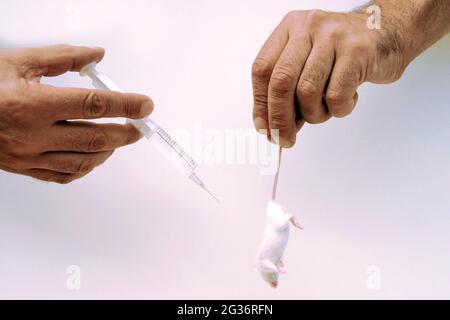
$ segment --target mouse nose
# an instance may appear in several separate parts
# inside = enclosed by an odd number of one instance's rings
[[[273,288],[277,288],[278,283],[276,281],[272,281],[274,282],[271,282],[271,287]]]

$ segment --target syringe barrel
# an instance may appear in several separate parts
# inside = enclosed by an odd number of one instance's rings
[[[172,163],[180,172],[188,177],[194,173],[197,166],[197,164],[193,158],[183,150],[183,149],[169,134],[151,119],[147,117],[139,120],[134,120],[128,119],[127,122],[133,125],[162,153],[164,157],[171,161]]]
[[[188,177],[191,177],[195,172],[197,165],[193,158],[189,156],[177,142],[163,129],[155,122],[147,116],[147,118],[135,120],[129,119],[126,121],[136,127],[147,139],[151,141],[158,150],[169,160],[173,163],[175,167]],[[114,82],[105,75],[98,72],[95,68],[96,64],[92,63],[83,68],[80,72],[80,75],[87,76],[91,79],[95,88],[105,90],[110,90],[119,92],[123,92]]]

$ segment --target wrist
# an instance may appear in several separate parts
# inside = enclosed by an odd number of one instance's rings
[[[382,16],[382,26],[380,30],[375,30],[378,34],[378,41],[377,46],[380,57],[393,62],[395,67],[397,67],[398,78],[402,75],[407,66],[422,52],[414,45],[414,41],[412,41],[412,33],[408,29],[408,25],[403,20],[399,19],[394,15],[390,15],[387,12],[387,16]]]
[[[405,13],[406,9],[401,9],[400,4],[392,1],[379,0],[375,0],[366,6],[359,8],[353,13],[364,16],[367,23],[368,35],[376,46],[377,56],[374,73],[378,79],[379,83],[387,83],[395,81],[399,79],[407,67],[423,50],[418,43],[412,19],[409,19],[410,15]],[[369,19],[375,19],[372,21],[378,21],[378,24],[369,25]]]
[[[398,0],[394,1],[390,0],[373,0],[370,5],[375,5],[379,7],[381,15],[381,34],[384,28],[385,40],[392,44],[396,43],[398,50],[402,53],[404,60],[406,66],[424,51],[450,31],[450,1],[446,0]]]

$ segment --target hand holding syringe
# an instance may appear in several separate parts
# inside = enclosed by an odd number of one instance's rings
[[[134,126],[162,152],[179,170],[197,185],[209,193],[216,201],[220,203],[218,199],[206,186],[201,179],[197,176],[195,172],[197,165],[194,159],[184,151],[180,145],[176,141],[171,138],[169,134],[151,119],[149,117],[139,120],[133,120],[129,119],[126,121]],[[80,72],[80,75],[91,78],[93,86],[98,89],[110,90],[119,92],[123,92],[113,81],[106,76],[98,72],[95,68],[96,64],[92,63],[83,68]]]

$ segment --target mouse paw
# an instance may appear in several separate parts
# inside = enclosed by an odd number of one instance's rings
[[[276,265],[279,273],[284,274],[287,272],[283,262],[282,261],[281,259]]]
[[[299,229],[303,229],[303,227],[295,216],[292,216],[290,220],[293,226]]]

